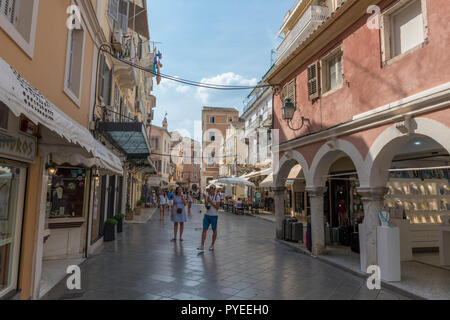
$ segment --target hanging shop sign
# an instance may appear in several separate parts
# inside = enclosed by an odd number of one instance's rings
[[[74,120],[47,99],[12,67],[0,57],[0,101],[5,104],[16,117],[23,115],[35,125],[42,125],[54,132],[71,144],[79,145],[92,155],[97,161],[98,166],[119,175],[123,174],[122,165],[120,159],[93,137],[89,130]],[[21,129],[27,132],[30,128],[30,123],[21,122]]]
[[[5,133],[0,133],[0,157],[3,157],[15,160],[17,160],[29,163],[33,163],[35,159],[36,151],[36,144],[37,142],[35,137],[31,137],[20,133],[7,132]]]

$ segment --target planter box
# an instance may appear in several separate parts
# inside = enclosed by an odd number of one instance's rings
[[[117,229],[117,233],[122,233],[123,231],[123,219],[119,219],[121,220],[118,220]]]
[[[116,230],[116,226],[114,225],[105,225],[104,234],[104,240],[105,242],[110,241],[114,241],[115,239]]]
[[[129,221],[132,220],[133,220],[134,216],[134,212],[132,211],[128,211],[126,214],[126,215],[125,219]]]

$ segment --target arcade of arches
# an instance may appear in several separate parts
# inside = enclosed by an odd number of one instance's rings
[[[357,141],[348,137],[341,137],[324,142],[312,156],[305,147],[280,152],[278,168],[274,173],[274,183],[273,188],[275,204],[277,238],[282,238],[283,219],[288,215],[295,215],[304,225],[311,223],[311,250],[313,255],[319,255],[325,252],[327,246],[339,243],[360,254],[361,270],[365,272],[368,265],[377,265],[377,228],[380,224],[379,211],[386,211],[390,213],[390,224],[399,227],[401,236],[402,261],[411,260],[413,253],[434,252],[438,262],[440,229],[446,217],[450,217],[450,189],[449,185],[450,171],[450,129],[442,123],[426,118],[412,118],[414,130],[407,133],[401,132],[396,125],[387,126],[378,130],[369,146],[364,146],[360,141],[370,141],[364,137]],[[292,169],[301,165],[301,170],[295,179],[287,179]],[[374,134],[368,131],[358,135]]]

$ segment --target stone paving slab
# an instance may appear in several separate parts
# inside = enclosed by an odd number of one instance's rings
[[[173,235],[173,225],[167,215],[162,222],[156,214],[145,224],[127,224],[115,242],[105,244],[100,254],[88,258],[81,266],[82,291],[68,291],[64,279],[42,299],[64,299],[115,300],[119,299],[142,300],[171,300],[175,299],[184,300],[211,299],[215,300],[244,299],[252,300],[344,299],[404,299],[404,297],[385,289],[369,291],[365,285],[365,280],[321,261],[296,252],[275,241],[273,224],[263,220],[248,216],[238,216],[222,212],[219,217],[218,236],[215,251],[199,253],[196,249],[200,241],[203,214],[200,213],[201,205],[194,205],[185,227],[184,241],[170,242]],[[211,235],[209,231],[206,246],[210,247]]]

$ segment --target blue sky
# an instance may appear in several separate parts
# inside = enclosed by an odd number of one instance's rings
[[[276,37],[284,16],[296,0],[152,0],[148,0],[150,36],[152,41],[163,42],[157,46],[162,54],[163,73],[191,80],[236,85],[255,85],[270,67],[271,52],[280,41]],[[160,126],[165,112],[168,112],[169,131],[183,129],[193,133],[193,121],[200,121],[202,106],[234,107],[241,111],[243,106],[243,101],[250,91],[227,91],[205,90],[187,86],[163,80],[158,87],[154,80],[154,94],[157,98],[154,124]]]

